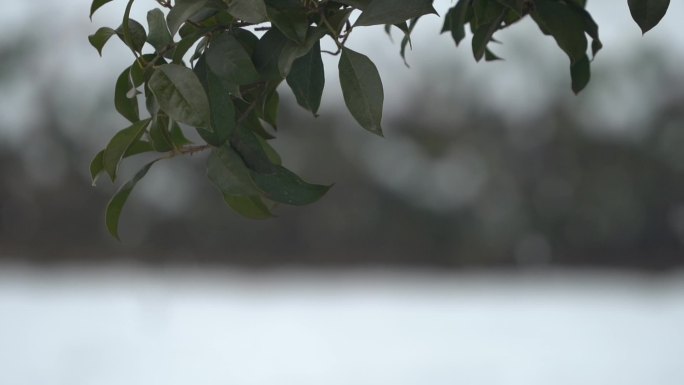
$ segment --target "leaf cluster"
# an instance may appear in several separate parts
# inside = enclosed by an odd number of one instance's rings
[[[128,0],[120,27],[101,27],[88,39],[101,55],[105,44],[115,36],[131,50],[134,60],[119,76],[115,85],[115,108],[131,124],[114,135],[104,149],[95,156],[90,167],[93,184],[102,173],[116,182],[119,166],[124,159],[142,153],[161,153],[159,157],[146,165],[118,190],[106,207],[106,225],[112,236],[119,237],[118,224],[122,209],[133,188],[159,160],[208,150],[207,176],[230,207],[246,217],[258,219],[271,218],[276,205],[306,205],[318,200],[331,186],[308,183],[282,165],[281,159],[270,143],[277,133],[281,85],[287,84],[300,106],[317,116],[326,80],[322,54],[339,56],[338,69],[340,85],[346,107],[362,128],[381,136],[384,93],[380,75],[374,63],[365,55],[349,48],[345,43],[353,30],[361,27],[383,25],[388,32],[395,27],[404,33],[400,53],[403,58],[413,30],[422,16],[436,13],[431,0],[162,0],[147,13],[146,26],[129,16],[135,0]],[[499,60],[490,48],[495,33],[529,16],[546,35],[551,35],[569,58],[573,91],[580,92],[590,79],[590,48],[592,59],[602,47],[597,25],[585,8],[587,0],[459,0],[445,15],[442,32],[449,32],[457,45],[463,41],[468,26],[472,34],[472,48],[475,60]],[[656,25],[666,12],[670,0],[628,0],[632,15],[644,32]],[[112,0],[93,0],[90,11],[91,16]],[[325,38],[331,39],[337,49],[333,52],[322,51],[321,40]],[[194,143],[187,139],[188,128],[196,131],[202,143]]]

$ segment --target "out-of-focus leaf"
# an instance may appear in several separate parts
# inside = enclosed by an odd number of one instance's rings
[[[229,207],[239,214],[247,218],[259,220],[266,219],[274,217],[270,210],[263,201],[260,196],[227,195],[224,195],[224,200]]]
[[[106,147],[103,154],[103,167],[104,169],[110,177],[113,182],[116,179],[118,167],[125,154],[134,143],[141,137],[150,121],[150,119],[146,119],[134,123],[130,126],[120,131],[114,135]]]
[[[136,173],[132,179],[122,186],[114,195],[106,207],[105,218],[106,225],[110,234],[120,241],[118,225],[119,227],[119,220],[124,206],[131,192],[135,186],[148,172],[152,165],[159,160],[156,160],[149,163]]]

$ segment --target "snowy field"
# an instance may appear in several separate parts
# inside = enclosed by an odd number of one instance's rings
[[[340,272],[282,271],[256,273],[227,270],[172,269],[162,270],[117,268],[101,269],[60,268],[46,271],[6,265],[0,269],[0,384],[15,385],[155,385],[230,385],[383,385],[551,385],[678,385],[684,383],[684,283],[683,274],[655,276],[616,273],[548,272],[513,274],[481,273],[469,274],[410,271],[361,270]]]

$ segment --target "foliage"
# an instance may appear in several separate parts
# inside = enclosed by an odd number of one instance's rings
[[[346,107],[361,127],[382,136],[383,88],[379,71],[368,57],[345,46],[353,29],[383,24],[388,32],[393,26],[402,30],[401,57],[410,44],[411,32],[422,16],[436,13],[431,0],[177,0],[157,0],[158,5],[147,13],[147,28],[129,16],[134,0],[129,0],[119,28],[102,27],[88,38],[101,55],[106,43],[115,35],[130,49],[136,60],[118,76],[115,87],[115,109],[132,124],[115,134],[105,148],[94,157],[90,168],[94,183],[103,172],[115,182],[122,159],[141,153],[155,152],[164,154],[145,166],[117,191],[107,206],[106,225],[111,234],[118,238],[118,222],[123,207],[132,190],[157,160],[204,151],[211,151],[207,164],[207,176],[230,207],[244,216],[257,219],[273,217],[272,211],[277,204],[304,205],[317,201],[331,187],[306,182],[283,166],[279,156],[269,143],[277,126],[279,87],[285,80],[301,107],[317,115],[324,87],[323,53],[339,56],[339,79]],[[499,60],[489,47],[495,33],[529,16],[545,35],[550,35],[569,57],[573,91],[580,92],[590,80],[590,48],[592,59],[602,47],[597,25],[586,10],[586,0],[459,0],[444,17],[443,32],[449,32],[458,46],[465,38],[467,25],[472,33],[471,45],[475,60]],[[632,16],[644,33],[655,26],[667,11],[669,0],[627,0]],[[195,129],[203,143],[190,143],[183,131],[189,127]],[[338,47],[335,52],[322,51],[320,41],[327,37]],[[112,0],[93,0],[90,15],[94,13]]]

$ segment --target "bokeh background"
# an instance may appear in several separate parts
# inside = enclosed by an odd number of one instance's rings
[[[298,108],[287,88],[280,90],[283,103],[275,146],[283,153],[285,163],[312,182],[336,184],[327,196],[310,207],[278,210],[278,219],[260,222],[242,219],[225,207],[204,176],[205,154],[169,161],[154,168],[135,190],[123,214],[121,244],[105,233],[103,208],[116,187],[103,179],[92,188],[87,167],[91,158],[126,122],[113,110],[113,83],[133,58],[114,38],[99,57],[86,38],[102,25],[117,27],[124,3],[108,3],[90,22],[87,0],[31,1],[6,4],[0,18],[0,334],[0,384],[166,384],[383,383],[406,384],[607,384],[682,384],[684,360],[684,280],[680,271],[684,258],[684,32],[684,4],[674,1],[662,24],[642,37],[624,2],[590,1],[588,6],[600,26],[604,48],[593,63],[593,81],[579,96],[572,95],[566,56],[528,20],[498,35],[500,63],[474,63],[468,44],[456,48],[436,16],[425,17],[416,29],[406,67],[399,55],[399,32],[395,31],[393,44],[381,27],[355,31],[349,45],[374,59],[385,82],[385,139],[363,132],[345,111],[336,75],[336,58],[326,58],[327,85],[318,119]],[[134,6],[134,19],[143,20],[152,0]],[[452,2],[436,1],[441,16]],[[125,167],[124,176],[136,171],[134,163]]]

